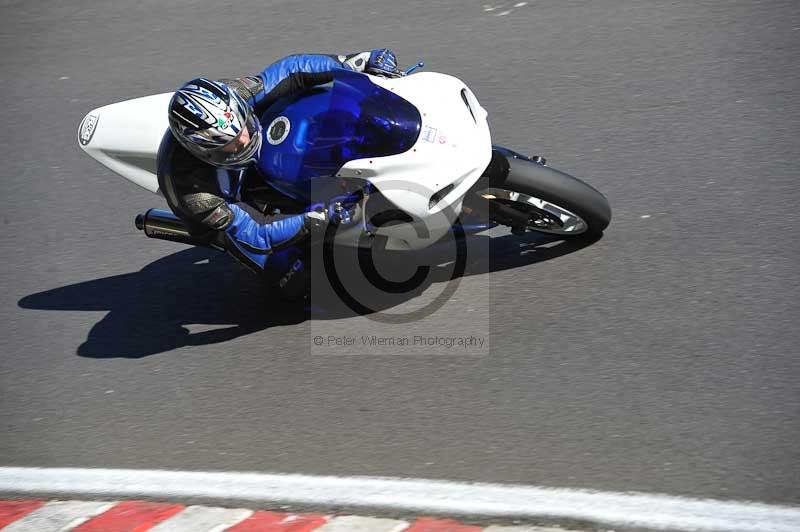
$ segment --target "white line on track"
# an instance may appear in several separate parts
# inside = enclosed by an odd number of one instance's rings
[[[354,507],[450,515],[585,521],[604,526],[659,530],[694,530],[706,532],[796,532],[800,529],[800,508],[756,503],[693,499],[666,495],[635,493],[622,493],[512,485],[474,484],[416,479],[318,476],[282,474],[103,469],[0,467],[0,492],[40,496],[147,497],[173,500],[200,498],[218,501],[245,501],[317,506]]]

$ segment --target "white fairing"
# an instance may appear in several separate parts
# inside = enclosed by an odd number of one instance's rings
[[[172,93],[165,93],[126,101],[98,108],[88,113],[81,123],[78,130],[78,139],[80,147],[89,155],[119,175],[156,194],[159,188],[156,173],[156,158],[161,139],[168,128],[167,114],[168,106]]]
[[[413,148],[401,154],[385,157],[355,160],[346,164],[339,173],[343,177],[366,178],[389,200],[412,217],[414,221],[410,224],[400,224],[378,229],[375,233],[389,237],[387,247],[391,249],[417,249],[429,246],[448,232],[456,216],[460,214],[465,194],[481,176],[491,160],[491,140],[486,113],[472,93],[461,80],[445,74],[421,72],[404,78],[384,78],[372,77],[373,82],[391,90],[419,108],[422,121],[420,136]],[[454,187],[431,206],[431,196],[450,185]],[[462,97],[462,89],[469,104]]]

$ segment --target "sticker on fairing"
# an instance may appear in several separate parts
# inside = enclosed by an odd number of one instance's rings
[[[437,134],[437,129],[429,126],[425,126],[422,131],[421,136],[422,140],[424,141],[433,143],[435,141]]]
[[[97,128],[97,124],[99,120],[99,116],[97,115],[89,114],[84,118],[79,127],[79,140],[80,144],[85,146],[89,144]]]
[[[277,145],[283,142],[287,138],[290,131],[290,122],[288,118],[284,116],[279,116],[271,122],[267,129],[267,140],[272,145]]]

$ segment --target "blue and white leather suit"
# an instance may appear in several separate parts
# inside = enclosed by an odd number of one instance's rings
[[[159,185],[171,209],[187,226],[190,232],[197,235],[208,235],[244,264],[258,273],[270,270],[286,271],[295,260],[294,253],[279,253],[289,249],[319,227],[319,221],[304,215],[266,215],[241,200],[241,190],[245,171],[231,171],[206,164],[192,155],[175,140],[169,131],[165,136],[159,151]],[[311,88],[332,81],[332,70],[343,68],[362,72],[369,64],[371,51],[344,56],[306,54],[289,56],[270,65],[257,75],[234,79],[219,80],[240,94],[254,109],[256,117],[260,117],[271,104],[281,97],[299,95]],[[260,150],[269,150],[270,146],[265,143]]]

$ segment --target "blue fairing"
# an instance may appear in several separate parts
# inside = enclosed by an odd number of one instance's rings
[[[367,75],[342,69],[335,69],[333,83],[319,88],[296,100],[282,99],[273,104],[260,119],[264,128],[264,141],[259,159],[259,168],[269,183],[286,194],[298,199],[310,200],[311,181],[334,180],[335,173],[347,162],[358,159],[395,155],[409,150],[417,141],[421,125],[421,117],[416,107],[401,97],[371,82]],[[285,139],[274,145],[270,143],[270,126],[277,117],[285,117],[289,123],[289,132]]]

